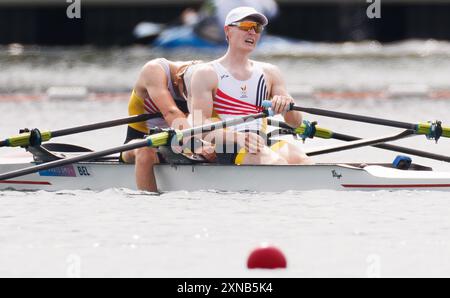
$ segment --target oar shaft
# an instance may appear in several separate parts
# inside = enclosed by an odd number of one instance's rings
[[[351,114],[326,110],[315,108],[308,108],[296,106],[292,106],[292,110],[300,111],[316,115],[341,119],[354,121],[367,123],[387,126],[408,129],[416,130],[418,125],[409,123],[396,121],[377,118],[365,116]]]
[[[142,115],[133,116],[125,118],[109,121],[94,124],[86,125],[65,129],[58,130],[51,132],[52,138],[57,137],[80,133],[90,131],[102,129],[127,124],[147,121],[153,117],[152,115],[148,114],[140,114]]]
[[[440,161],[450,162],[450,157],[448,156],[437,154],[432,153],[414,149],[404,147],[395,145],[387,144],[380,144],[374,145],[372,147],[407,154]],[[337,133],[333,133],[333,139],[345,141],[351,141],[360,140],[361,138],[356,137],[348,135]]]
[[[363,139],[357,140],[342,144],[330,146],[323,148],[308,150],[304,152],[309,156],[313,156],[331,153],[358,148],[366,146],[370,146],[386,142],[393,141],[405,138],[410,136],[414,134],[414,130],[407,130],[399,134],[385,137],[367,139]]]

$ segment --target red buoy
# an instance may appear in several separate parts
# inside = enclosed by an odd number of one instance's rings
[[[247,264],[248,269],[270,269],[287,268],[287,262],[285,257],[283,253],[278,248],[271,246],[267,246],[263,247],[260,247],[252,251],[248,259]]]

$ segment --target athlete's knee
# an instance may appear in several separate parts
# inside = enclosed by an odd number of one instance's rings
[[[154,148],[149,148],[145,147],[143,148],[139,148],[134,150],[135,157],[136,163],[142,164],[151,165],[155,164],[159,162],[156,151]]]
[[[286,143],[280,151],[280,155],[284,157],[289,164],[307,164],[311,163],[311,161],[309,157],[304,153],[302,149],[295,145],[288,143]]]
[[[288,164],[287,160],[284,157],[270,149],[271,148],[266,147],[261,153],[261,163],[263,164],[282,165]]]
[[[131,164],[135,163],[135,154],[134,150],[129,150],[131,151],[122,152],[121,155],[121,160],[125,163]]]

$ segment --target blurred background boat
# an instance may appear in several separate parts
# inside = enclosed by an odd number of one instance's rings
[[[206,1],[200,0],[132,0],[128,1],[118,0],[94,0],[70,1],[80,3],[80,18],[68,18],[67,11],[72,3],[58,0],[0,0],[0,44],[20,43],[25,44],[56,45],[97,45],[101,46],[122,45],[130,45],[136,42],[133,30],[140,22],[148,22],[164,24],[170,27],[193,21],[186,11],[199,11]],[[368,18],[368,12],[374,12],[371,8],[372,3],[358,0],[278,0],[278,13],[271,22],[268,33],[279,36],[288,37],[299,40],[315,42],[338,42],[372,40],[383,42],[390,42],[411,39],[427,39],[450,40],[450,2],[446,0],[381,0],[380,18]]]

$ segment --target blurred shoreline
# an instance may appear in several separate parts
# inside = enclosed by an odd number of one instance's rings
[[[146,0],[132,1],[80,0],[80,18],[68,18],[67,10],[71,2],[56,0],[13,0],[0,0],[0,44],[16,43],[50,45],[98,45],[102,46],[121,45],[130,45],[136,42],[132,32],[137,24],[144,21],[172,26],[180,24],[179,17],[186,8],[197,9],[203,1],[150,1]],[[298,1],[286,0],[279,2],[279,16],[271,22],[267,32],[275,35],[284,36],[306,41],[321,42],[334,42],[376,40],[382,42],[389,42],[412,39],[427,39],[450,40],[450,0],[376,0],[381,2],[379,18],[369,18],[368,11],[371,3],[361,0],[308,0]]]

